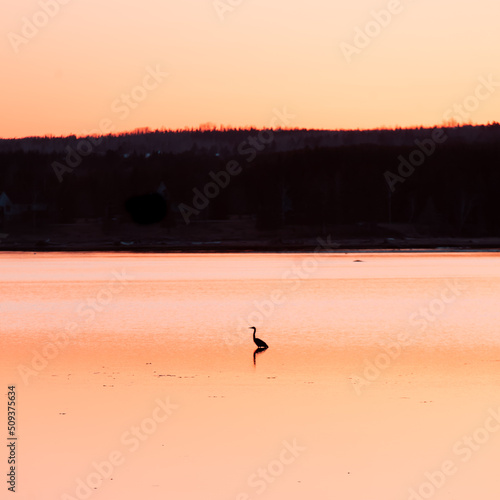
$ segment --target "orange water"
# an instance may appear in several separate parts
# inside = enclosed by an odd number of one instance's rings
[[[215,255],[45,254],[0,254],[0,376],[4,409],[8,384],[17,385],[17,498],[22,500],[91,499],[373,499],[499,499],[500,485],[496,479],[500,446],[500,257],[494,253],[323,254]],[[271,348],[254,356],[250,325]],[[6,429],[6,409],[0,415],[1,428]],[[7,451],[0,461],[7,472]]]

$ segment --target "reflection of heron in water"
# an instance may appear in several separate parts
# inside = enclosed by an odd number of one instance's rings
[[[268,348],[269,347],[264,341],[260,339],[255,337],[256,329],[255,327],[251,327],[249,328],[254,330],[253,335],[253,339],[258,348],[258,350],[261,349],[263,350]]]
[[[263,352],[268,348],[266,347],[260,347],[255,350],[253,354],[253,361],[255,367],[256,365],[256,358],[259,353]]]

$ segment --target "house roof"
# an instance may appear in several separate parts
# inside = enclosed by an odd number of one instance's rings
[[[12,205],[12,203],[10,199],[5,192],[0,192],[0,206]]]
[[[0,195],[0,203],[6,204],[17,205],[28,205],[44,203],[45,201],[39,193],[26,191],[13,192],[11,191],[7,194],[4,190]],[[3,196],[5,197],[3,202],[1,201]]]

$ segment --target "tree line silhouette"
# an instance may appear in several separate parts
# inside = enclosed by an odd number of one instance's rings
[[[314,234],[334,234],[372,237],[384,231],[389,234],[400,226],[403,235],[446,237],[500,237],[500,149],[498,125],[444,129],[450,139],[440,144],[400,182],[391,186],[387,172],[397,173],[402,158],[409,158],[416,148],[415,137],[428,138],[432,131],[417,129],[412,134],[405,131],[379,131],[381,141],[363,140],[363,131],[352,143],[332,147],[324,146],[317,139],[327,133],[319,130],[314,143],[315,134],[310,131],[275,131],[276,140],[257,151],[255,155],[244,155],[237,148],[253,131],[206,131],[193,134],[212,134],[203,148],[191,137],[191,148],[180,152],[165,152],[157,132],[147,132],[115,138],[122,141],[118,147],[105,149],[107,138],[75,168],[65,173],[61,182],[54,173],[53,162],[61,162],[65,151],[60,138],[30,139],[32,145],[40,141],[47,143],[43,148],[24,146],[19,142],[0,141],[0,194],[5,193],[13,205],[25,206],[25,210],[13,217],[0,205],[0,231],[20,231],[35,227],[50,236],[51,224],[75,224],[84,220],[96,223],[96,230],[128,224],[152,224],[172,228],[210,221],[251,220],[257,231],[273,231],[302,227]],[[226,170],[229,161],[241,168],[219,183],[216,196],[206,195],[207,185],[216,183],[213,176]],[[278,147],[281,133],[286,134],[286,141],[295,141],[296,147]],[[188,221],[183,213],[183,206],[193,208]],[[149,134],[152,145],[147,147]]]

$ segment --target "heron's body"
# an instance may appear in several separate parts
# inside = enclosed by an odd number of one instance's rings
[[[260,339],[255,337],[256,329],[255,327],[250,327],[250,329],[253,329],[253,339],[255,343],[259,349],[266,349],[269,347],[264,341]]]

